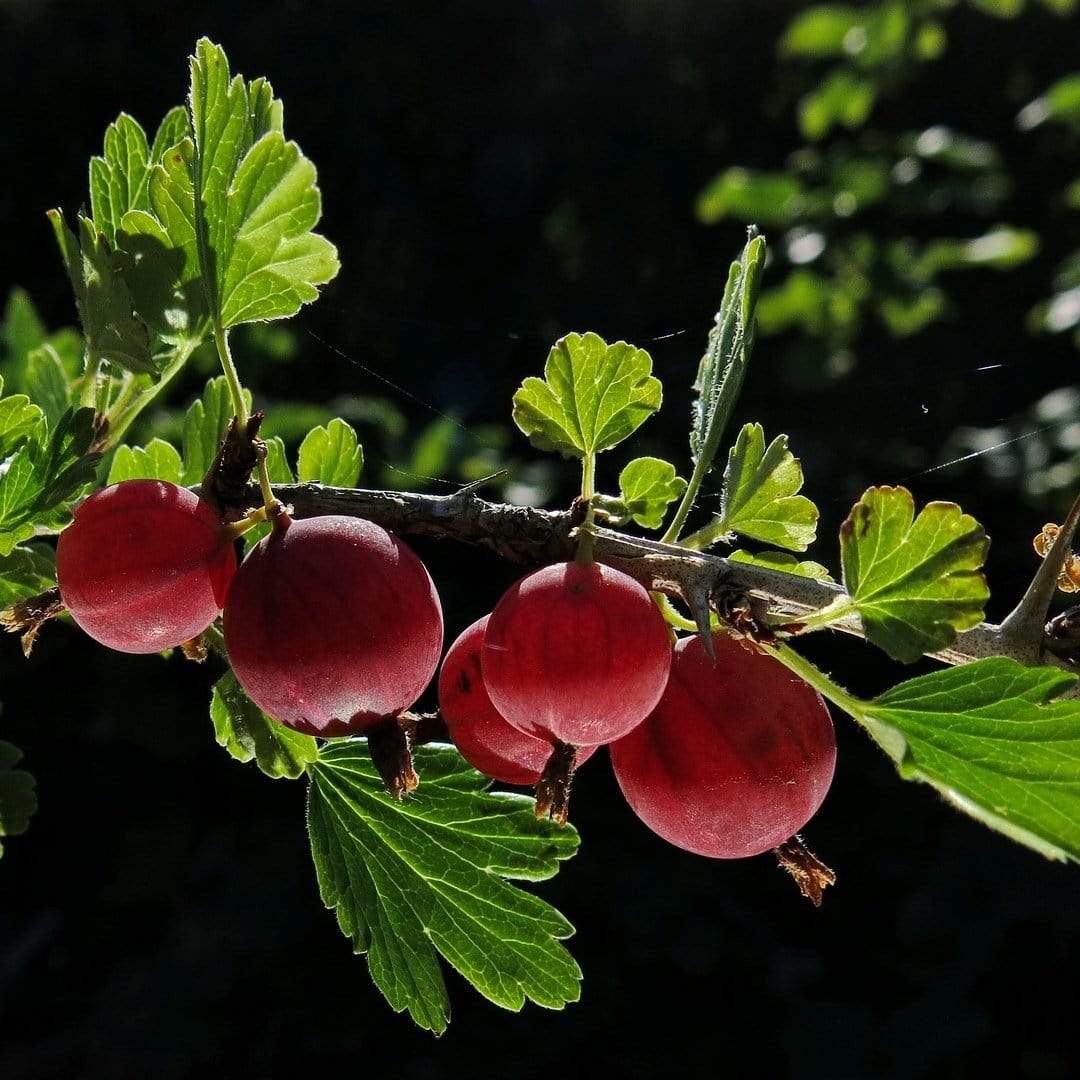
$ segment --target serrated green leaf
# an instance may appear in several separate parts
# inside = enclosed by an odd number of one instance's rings
[[[778,436],[766,446],[763,428],[758,424],[745,424],[729,453],[725,474],[719,514],[711,523],[686,539],[687,545],[700,549],[730,537],[734,533],[796,551],[804,551],[815,538],[818,510],[810,500],[798,494],[803,484],[802,466],[789,450],[786,435]]]
[[[154,479],[181,485],[183,478],[183,466],[179,452],[170,443],[155,437],[144,447],[120,446],[114,455],[106,483],[112,484],[131,479]]]
[[[0,610],[4,610],[20,599],[40,594],[56,585],[55,561],[55,550],[46,543],[38,542],[16,547],[0,558]]]
[[[308,813],[309,836],[323,903],[336,914],[340,928],[366,956],[373,980],[396,1011],[407,1009],[417,1024],[440,1033],[449,1021],[449,1001],[436,953],[442,956],[484,996],[504,1008],[519,1010],[527,999],[553,1009],[579,999],[580,969],[560,941],[574,932],[565,918],[543,900],[510,885],[505,879],[537,881],[551,877],[578,846],[576,832],[535,818],[531,798],[486,790],[488,781],[465,764],[452,747],[426,746],[417,751],[422,786],[403,803],[386,795],[362,740],[330,744],[311,767]]]
[[[832,583],[833,579],[827,567],[813,561],[799,561],[795,555],[788,552],[769,550],[753,553],[743,549],[738,549],[725,556],[729,561],[751,564],[773,570]]]
[[[981,568],[990,542],[980,524],[953,503],[929,502],[916,519],[913,497],[902,487],[870,488],[855,505],[840,530],[843,583],[859,614],[866,637],[896,660],[912,662],[925,653],[943,649],[955,640],[957,633],[979,624],[989,592]]]
[[[844,42],[850,32],[860,26],[863,21],[863,14],[856,8],[845,5],[815,5],[797,15],[788,25],[779,43],[779,50],[784,56],[798,55],[820,59],[845,54]]]
[[[363,452],[354,429],[342,419],[334,418],[326,425],[313,428],[305,437],[299,449],[298,464],[298,476],[301,481],[311,481],[333,486],[352,487],[357,483],[363,465]]]
[[[1050,857],[1080,861],[1080,699],[1059,697],[1076,685],[1076,676],[1048,667],[1029,668],[1007,658],[993,657],[901,682],[872,701],[859,704],[860,719],[895,761],[904,777],[932,784],[953,805],[1013,839]]]
[[[539,449],[559,452],[565,456],[582,458],[610,449],[634,432],[641,423],[660,408],[662,397],[661,383],[652,374],[652,360],[647,352],[620,341],[610,345],[594,333],[568,334],[553,345],[545,366],[545,378],[527,377],[513,397],[513,420]]]
[[[50,434],[44,421],[39,424],[34,435],[10,458],[0,479],[0,555],[8,555],[16,545],[33,536],[39,529],[54,530],[66,522],[70,505],[94,478],[100,455],[89,450],[95,440],[94,410],[87,408],[67,411]]]
[[[225,376],[209,379],[201,396],[189,408],[184,418],[182,439],[183,461],[183,483],[188,486],[201,483],[218,453],[228,425],[234,414],[232,402]],[[247,409],[251,407],[251,392],[245,389],[244,393]]]
[[[661,526],[666,515],[668,506],[681,497],[686,488],[686,480],[676,475],[675,465],[654,457],[643,457],[631,461],[620,473],[619,480],[621,499],[628,515],[640,526],[655,529]]]
[[[42,410],[23,394],[13,394],[3,398],[4,379],[0,375],[0,461],[6,458],[39,424],[43,415]]]
[[[24,770],[16,767],[22,756],[21,751],[9,742],[0,740],[0,837],[24,834],[27,829],[30,819],[37,809],[37,801],[34,776]],[[4,852],[0,843],[0,858]]]
[[[214,685],[210,709],[217,743],[235,759],[244,763],[254,760],[259,769],[269,777],[295,779],[304,774],[307,765],[317,760],[320,753],[315,739],[286,727],[262,712],[243,691],[232,672],[228,672]]]
[[[29,295],[21,288],[15,287],[10,290],[5,307],[3,323],[0,327],[0,340],[4,344],[5,360],[5,370],[10,377],[9,381],[13,389],[23,389],[23,375],[26,358],[31,351],[43,344],[47,336],[44,324]]]
[[[70,229],[59,210],[51,210],[48,215],[73,288],[85,340],[87,359],[92,364],[105,360],[131,372],[156,374],[158,370],[151,349],[151,341],[147,326],[135,313],[132,297],[125,279],[120,275],[118,262],[107,241],[88,217],[79,216],[79,237]]]
[[[26,358],[24,382],[28,396],[40,407],[50,424],[55,424],[63,414],[72,404],[71,381],[67,367],[54,344],[47,343],[30,351]]]
[[[131,116],[123,112],[106,130],[103,155],[91,158],[90,171],[91,216],[95,227],[103,234],[112,248],[116,249],[116,234],[124,215],[134,209],[149,210],[148,183],[150,164],[150,150],[145,132]]]
[[[731,264],[723,298],[708,340],[707,351],[700,362],[694,389],[697,395],[693,404],[690,444],[692,458],[696,466],[701,462],[706,469],[711,467],[742,385],[753,344],[754,318],[766,248],[764,238],[755,234],[748,240],[739,259]]]
[[[314,165],[282,134],[282,110],[267,81],[231,77],[225,52],[205,38],[198,41],[191,63],[190,134],[167,152],[159,165],[152,166],[149,184],[150,212],[135,210],[124,216],[123,229],[133,237],[127,247],[142,260],[146,274],[157,282],[159,297],[145,300],[162,311],[169,293],[187,308],[186,327],[204,327],[207,320],[224,328],[246,322],[290,316],[317,297],[318,287],[335,277],[339,266],[334,246],[312,231],[322,212]]]
[[[786,435],[778,435],[766,446],[763,428],[758,424],[747,424],[742,428],[728,456],[717,527],[724,532],[732,532],[794,551],[804,551],[814,541],[819,514],[815,505],[807,498],[798,494],[803,485],[802,466],[789,449]]]
[[[188,135],[190,128],[187,110],[182,106],[175,106],[164,116],[156,132],[150,152],[150,162],[155,164],[161,162],[167,151],[178,144]]]

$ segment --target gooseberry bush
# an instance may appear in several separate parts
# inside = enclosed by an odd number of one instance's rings
[[[688,477],[654,456],[627,460],[616,492],[597,489],[597,457],[623,445],[662,404],[648,352],[589,333],[566,335],[552,346],[542,377],[527,377],[513,398],[513,421],[535,447],[579,463],[582,493],[570,508],[550,511],[485,501],[472,484],[443,497],[357,488],[364,456],[354,429],[341,418],[311,430],[291,463],[280,439],[264,440],[231,350],[235,327],[294,316],[339,269],[336,249],[314,230],[321,212],[314,166],[284,134],[282,105],[266,80],[232,76],[223,50],[204,38],[195,46],[187,104],[168,113],[152,138],[126,113],[116,118],[90,168],[89,214],[48,214],[74,293],[82,333],[46,335],[23,298],[8,306],[0,427],[0,600],[27,653],[50,618],[124,653],[181,653],[218,670],[208,709],[216,742],[237,761],[308,785],[307,827],[319,893],[392,1008],[439,1033],[450,1016],[439,956],[496,1005],[562,1007],[578,997],[581,974],[564,943],[573,927],[555,908],[514,882],[542,882],[577,850],[570,795],[576,769],[606,745],[628,807],[657,835],[695,855],[724,860],[772,852],[816,904],[835,877],[798,836],[825,799],[838,761],[830,706],[856,721],[895,763],[902,778],[929,784],[954,806],[1049,858],[1080,860],[1080,702],[1076,695],[1074,616],[1047,617],[1059,584],[1070,585],[1071,543],[1080,509],[1039,536],[1040,562],[1028,591],[1001,625],[984,623],[986,533],[954,503],[916,504],[903,487],[870,487],[840,528],[840,583],[803,554],[815,540],[818,515],[787,439],[749,422],[730,438],[728,424],[750,360],[767,243],[754,229],[730,270],[693,390]],[[436,583],[403,536],[476,544],[520,565],[525,575],[443,654],[444,620]],[[826,628],[860,636],[901,665],[930,655],[946,665],[863,701],[809,662],[792,643]],[[223,367],[185,414],[180,447],[158,438],[132,446],[127,432],[206,341]],[[14,745],[0,741],[0,836],[24,833],[36,806],[33,780]],[[414,711],[437,674],[437,712]],[[703,491],[719,492],[718,512],[704,516],[696,504]],[[535,797],[493,788],[492,783],[535,787]]]

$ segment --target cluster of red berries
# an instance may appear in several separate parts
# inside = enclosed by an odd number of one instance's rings
[[[592,563],[557,563],[528,575],[508,590],[490,615],[468,627],[446,654],[438,684],[441,714],[459,751],[475,768],[506,784],[536,784],[559,756],[570,771],[606,743],[620,786],[633,810],[656,833],[679,847],[713,857],[743,857],[775,848],[802,827],[822,803],[832,778],[837,747],[830,717],[818,694],[771,657],[749,651],[724,633],[714,636],[715,663],[695,636],[673,643],[666,623],[644,587],[619,570]],[[58,544],[57,567],[62,600],[78,624],[97,641],[125,652],[150,653],[177,646],[203,632],[223,609],[225,644],[233,670],[247,693],[267,714],[295,729],[324,738],[371,731],[412,706],[437,669],[444,637],[441,604],[428,570],[407,545],[375,524],[336,515],[294,521],[284,514],[237,568],[232,533],[211,506],[186,489],[160,481],[134,480],[108,487],[82,503]]]

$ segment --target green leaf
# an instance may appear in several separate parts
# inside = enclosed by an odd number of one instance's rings
[[[690,448],[694,464],[710,468],[744,379],[753,345],[755,312],[766,248],[764,238],[752,231],[739,259],[731,264],[721,304],[709,336],[706,353],[700,362],[694,388],[696,396],[693,406]]]
[[[660,381],[652,375],[652,359],[646,351],[620,341],[610,345],[594,333],[570,333],[558,341],[549,352],[544,379],[527,377],[513,397],[513,420],[538,449],[560,452],[563,456],[584,458],[612,448],[631,434],[661,406],[662,392]]]
[[[47,336],[44,324],[29,295],[21,288],[13,287],[8,295],[0,336],[6,351],[5,369],[16,378],[12,380],[17,387],[21,388],[21,374],[28,354],[45,342]]]
[[[71,381],[66,365],[53,344],[47,343],[30,351],[26,358],[24,385],[30,398],[40,407],[50,424],[55,424],[72,404]]]
[[[953,503],[931,502],[916,517],[912,494],[902,487],[870,487],[854,507],[840,529],[843,582],[860,617],[866,637],[898,661],[913,662],[923,654],[945,648],[955,640],[957,633],[980,623],[989,593],[981,570],[990,543],[981,525]]]
[[[950,803],[987,825],[1049,857],[1080,861],[1080,698],[1059,696],[1076,686],[1076,676],[1048,667],[1029,668],[1007,658],[995,657],[939,671],[901,683],[870,702],[860,703],[859,718],[895,761],[904,777],[933,784]]]
[[[312,481],[334,486],[355,487],[363,465],[363,452],[354,429],[342,419],[334,418],[326,425],[313,428],[305,437],[299,449],[298,464],[298,476],[301,481]]]
[[[800,216],[808,195],[798,178],[787,173],[770,173],[734,166],[717,175],[697,196],[695,208],[698,219],[705,224],[713,224],[728,217],[732,217],[747,224],[776,225],[789,225]]]
[[[39,424],[34,435],[10,459],[0,479],[0,555],[8,555],[17,544],[33,536],[38,530],[55,531],[66,521],[70,504],[94,478],[100,455],[89,450],[95,440],[94,413],[91,408],[67,411],[50,434],[45,423]]]
[[[319,751],[315,739],[286,727],[262,712],[243,691],[232,672],[228,672],[214,685],[210,709],[217,743],[235,759],[244,763],[254,760],[259,769],[269,777],[295,779],[304,774],[307,765],[318,759]]]
[[[544,880],[556,874],[559,861],[574,855],[578,841],[575,831],[535,817],[531,798],[486,790],[488,781],[465,764],[452,747],[425,746],[416,753],[423,779],[420,788],[402,803],[385,794],[363,741],[352,740],[325,746],[319,760],[311,766],[308,812],[309,837],[323,903],[335,912],[342,931],[367,958],[370,975],[396,1012],[407,1008],[418,1025],[441,1033],[449,1022],[449,998],[437,958],[438,953],[488,999],[506,1009],[519,1010],[527,999],[556,1010],[579,998],[580,969],[560,941],[572,935],[573,927],[553,907],[503,879]]]
[[[120,446],[114,455],[106,483],[112,484],[131,479],[154,479],[181,485],[183,478],[183,467],[179,453],[170,443],[155,437],[145,447]]]
[[[14,450],[17,445],[24,441],[40,422],[43,415],[42,410],[24,394],[14,394],[3,398],[4,377],[0,376],[0,462]]]
[[[44,542],[36,542],[16,547],[0,558],[0,610],[5,610],[18,600],[39,594],[56,586],[55,550]]]
[[[783,56],[800,55],[818,59],[843,55],[845,51],[845,40],[851,31],[859,28],[864,18],[859,10],[849,6],[833,5],[811,7],[796,16],[788,26],[779,42],[779,50]]]
[[[11,743],[0,740],[0,837],[24,834],[27,829],[30,819],[37,809],[37,799],[35,791],[35,778],[29,773],[16,767],[23,754]],[[3,853],[3,847],[0,843],[0,857]]]
[[[810,500],[798,494],[803,485],[802,466],[789,449],[786,435],[779,435],[766,447],[763,429],[760,424],[745,424],[730,451],[726,468],[719,515],[708,529],[707,542],[732,532],[794,551],[804,551],[815,539],[818,510]]]
[[[750,564],[768,569],[832,583],[833,579],[827,568],[815,561],[799,561],[795,555],[788,552],[771,550],[752,553],[744,549],[737,549],[726,556],[729,561]]]
[[[89,218],[79,216],[79,238],[71,231],[59,210],[50,210],[48,215],[74,291],[85,340],[87,358],[90,364],[105,360],[134,373],[157,373],[157,366],[151,351],[150,336],[145,323],[135,314],[131,294],[106,239]]]
[[[314,165],[282,134],[282,108],[266,80],[231,77],[224,50],[201,38],[191,62],[190,134],[166,153],[161,164],[152,167],[149,183],[150,212],[135,210],[124,216],[123,229],[137,238],[131,248],[156,265],[159,282],[171,282],[171,290],[189,309],[186,324],[193,327],[209,320],[225,328],[246,322],[291,316],[318,296],[317,287],[335,277],[339,264],[334,246],[312,231],[322,212]],[[192,285],[200,283],[202,304]]]
[[[156,133],[150,152],[150,161],[154,164],[160,163],[168,150],[180,143],[189,133],[189,120],[187,111],[184,106],[174,106],[163,118]]]
[[[813,141],[820,140],[837,126],[856,129],[864,125],[869,118],[877,98],[877,83],[845,68],[839,68],[830,73],[814,91],[803,98],[799,105],[799,124],[804,137]]]
[[[201,483],[218,452],[228,425],[234,414],[232,402],[225,376],[220,376],[208,380],[201,397],[190,406],[184,418],[182,442],[183,454],[183,483],[188,486]],[[244,394],[247,407],[251,407],[251,392],[245,389]]]
[[[681,497],[686,488],[686,481],[676,475],[675,465],[654,457],[643,457],[631,461],[620,473],[619,482],[622,501],[629,516],[640,526],[655,529],[661,526],[666,515],[668,506]]]
[[[94,225],[105,237],[112,248],[116,248],[116,234],[125,213],[133,209],[149,210],[147,191],[150,165],[150,150],[145,132],[131,116],[123,113],[106,129],[103,155],[90,158],[90,173],[91,215]]]

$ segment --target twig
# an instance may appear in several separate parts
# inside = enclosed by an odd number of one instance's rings
[[[309,483],[274,486],[274,495],[291,506],[296,517],[336,514],[366,518],[402,535],[447,539],[482,547],[511,562],[533,565],[573,558],[580,512],[546,510],[486,501],[470,490],[444,495],[330,487]],[[595,558],[630,574],[648,588],[682,600],[697,619],[718,597],[742,593],[765,599],[773,615],[797,616],[818,610],[844,593],[838,585],[724,558],[604,528],[595,528]],[[953,645],[930,655],[947,664],[958,665],[990,656],[1008,656],[1026,663],[1044,663],[1075,671],[1071,664],[1037,647],[994,624],[984,623],[961,634]],[[832,627],[849,635],[864,636],[857,615],[849,615]],[[250,485],[245,497],[252,506],[261,502],[260,490]],[[1040,570],[1047,574],[1058,549],[1056,544]],[[1065,528],[1058,542],[1069,546]]]

